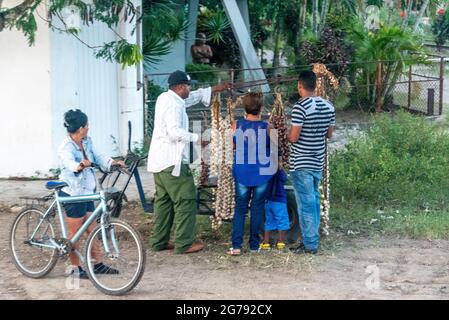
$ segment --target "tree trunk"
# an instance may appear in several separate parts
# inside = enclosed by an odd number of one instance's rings
[[[280,64],[280,46],[281,32],[280,27],[280,23],[279,19],[276,23],[274,38],[275,39],[275,43],[273,55],[273,60],[272,64],[273,70],[273,76],[277,76],[278,72],[278,68]]]
[[[318,30],[320,34],[324,28],[326,23],[326,20],[329,9],[329,0],[323,0],[322,4],[322,8],[320,20],[319,28]]]
[[[365,18],[366,4],[366,0],[358,0],[357,3],[358,9],[357,11],[360,19],[364,20]]]
[[[318,0],[313,0],[313,5],[312,14],[313,20],[312,27],[314,35],[318,38]]]
[[[413,32],[414,34],[417,30],[425,12],[430,2],[430,0],[425,0],[425,1],[422,5],[419,13],[414,26],[413,28]]]
[[[300,47],[302,39],[303,39],[304,31],[306,28],[307,7],[307,0],[298,0],[297,5],[300,11],[299,10],[298,19],[299,19],[298,24],[299,25],[298,29],[298,33],[296,36],[296,40],[295,42],[297,45],[295,52],[296,55],[300,55]]]
[[[382,63],[378,61],[376,68],[376,78],[375,82],[376,98],[376,108],[375,106],[376,112],[381,112],[382,110],[383,105],[382,92]]]
[[[303,39],[302,38],[304,33],[306,23],[307,11],[307,0],[299,0],[301,4],[300,7],[300,19],[299,38]]]

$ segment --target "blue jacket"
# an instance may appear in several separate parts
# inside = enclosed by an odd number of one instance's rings
[[[82,151],[74,141],[68,136],[61,144],[58,149],[58,157],[60,161],[60,166],[61,172],[58,180],[68,183],[68,187],[64,188],[63,191],[72,196],[90,194],[94,192],[96,184],[95,172],[93,168],[86,168],[79,174],[75,174],[80,163],[84,159]],[[89,160],[107,170],[108,170],[112,162],[112,158],[103,156],[95,151],[92,141],[90,137],[86,137],[83,141],[83,147]]]

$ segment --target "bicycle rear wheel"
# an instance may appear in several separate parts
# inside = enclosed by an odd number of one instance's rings
[[[50,239],[54,239],[55,235],[51,221],[47,219],[42,220],[45,214],[36,207],[29,207],[21,211],[15,219],[11,227],[9,240],[10,250],[13,261],[19,271],[25,275],[32,278],[41,278],[48,274],[56,265],[58,256],[56,248],[51,248]],[[36,229],[41,221],[43,222],[36,231]],[[35,231],[33,239],[31,237]]]
[[[106,229],[106,240],[110,250],[109,254],[105,253],[102,234],[102,229],[100,225],[95,228],[89,236],[87,240],[85,254],[88,274],[90,279],[97,289],[108,295],[121,295],[125,294],[134,288],[139,282],[144,273],[145,267],[146,255],[143,243],[139,234],[132,226],[123,221],[112,218],[109,225]],[[101,262],[106,266],[100,270],[95,269],[95,264]]]

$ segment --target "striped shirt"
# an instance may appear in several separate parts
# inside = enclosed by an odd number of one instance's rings
[[[291,144],[290,167],[291,171],[302,169],[315,170],[322,170],[324,161],[325,151],[325,139],[328,128],[335,125],[335,110],[332,104],[326,100],[320,97],[308,97],[295,104],[292,111],[292,126],[302,126],[300,136],[297,142]]]

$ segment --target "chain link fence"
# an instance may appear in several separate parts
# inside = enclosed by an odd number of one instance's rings
[[[394,103],[412,112],[429,116],[437,116],[442,114],[444,105],[444,80],[446,60],[441,57],[437,57],[424,64],[410,65],[408,70],[395,85],[394,98]]]
[[[447,73],[448,60],[439,56],[433,56],[424,64],[412,64],[405,62],[409,66],[395,74],[396,61],[369,61],[361,63],[330,64],[325,66],[331,73],[341,74],[344,70],[345,76],[339,78],[339,90],[333,91],[329,82],[323,81],[328,99],[339,109],[353,109],[365,111],[374,111],[380,104],[383,111],[389,111],[401,108],[414,113],[431,116],[442,115],[444,105],[444,78]],[[267,119],[271,110],[275,92],[281,92],[288,116],[292,107],[299,98],[297,91],[297,76],[301,70],[310,70],[310,65],[301,66],[255,69],[225,69],[209,68],[203,71],[193,71],[188,74],[198,82],[192,90],[213,85],[226,81],[231,82],[234,89],[230,92],[221,93],[222,113],[226,113],[226,102],[228,98],[235,98],[249,91],[263,91],[265,95],[265,108],[262,116]],[[153,128],[154,110],[157,97],[166,90],[169,73],[146,74],[145,88],[146,92],[145,129],[147,141],[151,138]],[[202,105],[197,105],[187,109],[190,121],[203,121],[203,126],[210,123],[210,108]],[[241,107],[235,110],[236,118],[244,116],[244,111]],[[255,80],[262,70],[267,79],[261,80]]]

